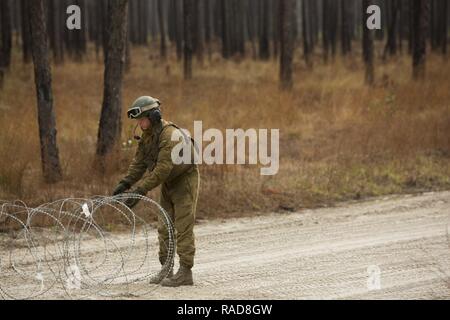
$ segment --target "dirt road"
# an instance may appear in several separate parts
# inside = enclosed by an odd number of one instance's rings
[[[191,287],[175,288],[158,287],[146,295],[138,298],[151,299],[366,299],[450,299],[450,191],[412,196],[394,196],[368,201],[342,204],[333,208],[306,210],[296,213],[279,213],[257,217],[203,222],[196,227],[197,245],[197,258],[194,270],[195,285]],[[133,298],[119,295],[118,298]]]
[[[197,228],[198,257],[195,272],[196,284],[193,288],[171,289],[161,288],[154,292],[155,298],[272,299],[336,299],[375,298],[398,299],[439,298],[450,299],[450,243],[447,232],[450,227],[450,191],[413,196],[399,196],[352,204],[344,204],[336,208],[309,210],[293,214],[275,214],[263,217],[239,219],[222,223],[208,223]],[[368,290],[368,266],[378,266],[380,273],[380,290]]]

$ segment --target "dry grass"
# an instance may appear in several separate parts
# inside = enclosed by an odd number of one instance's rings
[[[291,94],[278,91],[278,70],[276,61],[256,62],[249,59],[240,62],[224,61],[216,54],[202,65],[195,65],[193,81],[183,82],[182,69],[172,57],[167,64],[151,58],[148,49],[136,48],[133,52],[132,67],[125,77],[123,102],[126,107],[139,95],[154,95],[163,100],[164,117],[192,130],[194,120],[202,120],[205,128],[280,128],[280,170],[277,176],[262,177],[255,166],[201,166],[203,176],[198,217],[243,215],[258,211],[288,210],[329,204],[340,200],[387,194],[450,188],[450,80],[450,66],[438,56],[429,56],[427,81],[421,84],[411,81],[410,59],[405,56],[377,66],[377,84],[372,90],[363,85],[363,71],[360,59],[341,60],[325,65],[317,59],[313,70],[308,70],[299,57],[295,64],[295,86]],[[123,150],[118,157],[112,158],[109,173],[102,177],[92,169],[102,97],[103,64],[92,53],[82,65],[68,61],[63,65],[53,67],[53,83],[60,155],[65,177],[63,182],[50,186],[43,184],[41,178],[35,95],[32,66],[21,64],[19,52],[15,52],[12,70],[6,77],[4,89],[0,91],[0,155],[0,199],[20,198],[35,205],[55,198],[108,193],[124,173],[134,149]],[[123,141],[131,137],[132,123],[124,117]],[[150,195],[157,197],[156,190]]]

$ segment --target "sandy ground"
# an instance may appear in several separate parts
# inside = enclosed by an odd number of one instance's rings
[[[409,196],[393,196],[362,202],[345,203],[333,208],[306,210],[296,213],[279,213],[249,218],[203,222],[195,227],[197,251],[196,264],[193,270],[195,283],[194,287],[167,288],[140,283],[130,291],[152,289],[142,296],[119,294],[115,298],[126,299],[132,298],[143,299],[450,299],[450,191]],[[64,298],[60,293],[53,295],[49,293],[44,298]],[[105,298],[94,294],[87,297],[92,299]],[[20,278],[13,280],[20,289]],[[133,255],[139,256],[139,245]],[[120,244],[121,236],[116,236],[116,242]]]

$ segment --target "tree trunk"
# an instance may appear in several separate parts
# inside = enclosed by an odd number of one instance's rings
[[[100,50],[101,48],[104,53],[104,35],[105,31],[104,20],[105,15],[103,9],[104,3],[103,5],[104,0],[98,0],[93,2],[92,7],[93,5],[94,14],[94,18],[92,22],[93,25],[95,25],[95,32],[94,30],[95,38],[95,46],[96,56],[98,60],[100,55]]]
[[[111,152],[120,137],[121,129],[122,84],[123,79],[126,48],[127,18],[128,0],[116,0],[108,2],[107,32],[105,60],[104,83],[104,94],[98,134],[98,138],[96,154],[102,158]],[[101,159],[101,170],[103,167],[103,162]]]
[[[193,44],[193,21],[195,6],[195,0],[183,0],[184,18],[184,79],[188,80],[192,78],[192,66]]]
[[[205,37],[205,42],[207,49],[208,57],[210,61],[212,57],[212,48],[211,44],[212,40],[212,33],[213,35],[212,29],[213,23],[212,25],[211,16],[211,10],[213,6],[212,1],[208,0],[205,1],[204,13],[204,17]]]
[[[315,46],[318,40],[318,23],[319,19],[318,14],[318,10],[317,5],[318,7],[318,1],[316,0],[309,0],[309,4],[310,26],[310,30],[311,48],[313,52],[315,47]]]
[[[255,41],[256,35],[257,37],[258,18],[255,14],[257,11],[256,7],[255,0],[250,0],[247,7],[246,8],[247,24],[248,34],[250,39],[252,51],[252,58],[255,60],[257,57],[257,49]]]
[[[166,36],[165,23],[165,19],[164,0],[158,0],[157,4],[158,10],[158,17],[160,33],[160,56],[164,61],[167,57]]]
[[[129,17],[128,19],[130,26],[129,25],[130,31],[130,39],[131,43],[136,45],[140,44],[139,33],[140,33],[139,24],[139,0],[130,0],[129,3]],[[105,0],[108,1],[110,0]]]
[[[363,38],[363,55],[365,66],[365,81],[367,85],[372,85],[374,81],[374,49],[373,47],[374,31],[367,28],[366,23],[369,17],[369,14],[367,14],[367,9],[371,4],[370,0],[363,0],[362,12],[363,20],[362,18]]]
[[[156,42],[159,37],[159,28],[158,24],[157,5],[156,0],[151,0],[148,4],[150,8],[150,16],[148,20],[150,30],[151,38],[153,42]],[[138,25],[139,27],[139,22]]]
[[[407,8],[408,8],[406,1],[409,1],[407,0],[399,0],[400,2],[399,6],[400,8],[399,20],[398,37],[399,46],[400,54],[404,53],[403,52],[403,43],[406,37],[408,24],[408,12]]]
[[[80,7],[81,13],[81,29],[77,30],[71,30],[70,33],[72,33],[73,48],[73,52],[75,61],[81,62],[83,60],[83,56],[86,54],[87,50],[86,17],[87,17],[86,10],[86,4],[85,0],[74,0],[74,4]]]
[[[44,178],[47,183],[53,183],[62,179],[62,173],[59,158],[59,154],[57,146],[57,134],[55,116],[53,109],[53,99],[51,83],[51,71],[49,62],[48,39],[45,16],[44,4],[44,0],[34,0],[29,2],[32,45],[32,54],[34,65],[34,69],[37,97],[38,119],[42,166]]]
[[[148,32],[147,23],[149,19],[149,4],[148,0],[139,0],[138,5],[138,21],[139,39],[139,43],[143,45],[147,45]],[[155,2],[155,6],[157,6],[156,4]],[[163,18],[163,22],[164,24],[164,20]]]
[[[29,8],[30,2],[27,0],[21,0],[21,31],[22,45],[23,63],[27,63],[31,62],[31,30],[29,16]]]
[[[302,0],[302,22],[303,40],[304,58],[307,66],[310,68],[312,67],[311,53],[312,51],[311,35],[310,26],[311,28],[310,17],[309,13],[310,11],[310,6],[309,8],[310,2],[307,0]]]
[[[336,55],[337,49],[337,45],[338,23],[338,6],[339,2],[336,0],[327,0],[330,1],[328,6],[329,10],[329,19],[328,28],[329,40],[329,44],[331,47],[331,52],[333,59]]]
[[[194,16],[193,23],[193,39],[194,51],[197,57],[197,61],[202,65],[204,61],[204,0],[195,0]]]
[[[387,8],[386,4],[386,0],[378,0],[378,1],[377,5],[380,7],[381,13],[382,26],[380,29],[376,29],[375,34],[375,40],[382,41],[384,40],[385,31],[384,22],[387,18],[386,17]]]
[[[437,25],[438,21],[437,16],[437,1],[435,0],[429,0],[431,1],[430,6],[430,12],[429,29],[429,33],[431,49],[432,51],[436,51],[436,50],[438,46],[438,40]]]
[[[384,61],[387,58],[388,52],[390,56],[394,56],[396,54],[397,50],[397,23],[400,12],[400,0],[391,0],[390,4],[390,19],[388,27],[388,39],[386,45],[384,49],[383,57]]]
[[[65,28],[64,21],[63,22],[64,13],[61,6],[61,0],[49,0],[48,4],[49,6],[49,25],[50,45],[52,49],[54,62],[57,64],[61,64],[64,59],[64,50],[62,38],[62,29]]]
[[[326,63],[328,61],[329,53],[329,46],[330,36],[329,32],[330,16],[330,4],[329,2],[334,0],[323,0],[322,7],[322,36],[323,54],[323,58]]]
[[[430,0],[413,0],[414,35],[413,52],[413,79],[423,79],[425,76],[426,46],[426,40],[429,18]]]
[[[176,22],[175,15],[175,0],[170,0],[168,1],[167,20],[167,33],[169,42],[171,42],[175,43],[175,38],[176,40],[175,33],[175,20]]]
[[[342,0],[340,1],[341,7],[341,45],[342,53],[344,56],[351,52],[351,46],[350,27],[351,29],[350,21],[351,17],[350,6],[348,0]]]
[[[222,49],[222,54],[223,58],[227,59],[230,57],[231,53],[231,43],[230,20],[230,1],[228,0],[220,0],[221,2],[221,7],[220,5],[221,13],[221,27]]]
[[[293,30],[294,24],[296,20],[296,5],[295,0],[279,0],[279,10],[280,32],[280,85],[283,90],[291,90],[293,85],[292,75],[293,71],[293,67],[292,66],[295,40]]]
[[[260,59],[264,60],[268,60],[270,57],[269,31],[270,15],[270,0],[259,0],[260,33],[259,44],[259,55]]]
[[[237,53],[243,57],[245,56],[245,33],[244,35],[245,29],[244,25],[245,19],[245,6],[246,0],[234,0],[234,15],[233,13],[234,20],[234,36],[233,34],[234,42],[234,46],[233,54]]]
[[[183,27],[184,23],[183,18],[183,1],[185,0],[175,0],[175,17],[176,21],[175,22],[176,44],[176,48],[177,60],[181,60],[183,56],[183,36],[184,32]]]
[[[280,45],[280,38],[279,38],[281,34],[280,25],[282,22],[280,19],[280,9],[281,3],[279,3],[283,0],[272,0],[271,6],[272,4],[271,12],[274,12],[271,16],[272,20],[272,43],[273,51],[272,49],[274,59],[278,59],[279,55]]]
[[[415,36],[414,35],[414,0],[410,0],[409,2],[408,0],[408,9],[409,25],[408,44],[408,53],[412,55],[413,54],[414,40]]]
[[[441,8],[440,12],[441,16],[440,31],[441,51],[445,58],[447,58],[447,48],[448,28],[448,24],[449,16],[448,18],[449,5],[448,7],[449,1],[447,0],[440,0],[441,4]]]
[[[125,72],[128,73],[131,69],[131,64],[132,60],[131,53],[130,31],[130,30],[127,22],[126,33],[126,39],[125,58]]]
[[[0,69],[8,69],[10,65],[11,61],[12,39],[11,9],[9,0],[0,0],[0,18],[1,16],[0,25],[1,23],[0,30],[0,37],[1,41],[0,46]]]

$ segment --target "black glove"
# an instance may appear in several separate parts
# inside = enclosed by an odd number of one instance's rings
[[[121,181],[116,187],[113,192],[113,196],[115,196],[124,192],[130,188],[131,187],[130,184],[124,181]]]
[[[130,209],[131,209],[137,205],[140,200],[141,199],[135,198],[129,198],[123,203]],[[139,187],[129,193],[135,194],[142,195],[140,196],[145,196],[147,192],[145,192],[141,187],[140,189]]]

